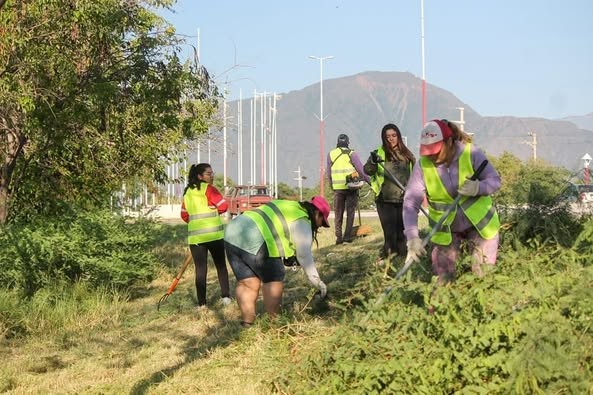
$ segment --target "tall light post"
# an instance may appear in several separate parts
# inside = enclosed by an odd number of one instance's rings
[[[589,168],[591,161],[593,158],[587,153],[580,159],[583,160],[583,182],[585,185],[589,185],[590,181],[590,172]]]
[[[425,1],[421,0],[421,49],[422,71],[422,84],[421,88],[422,102],[422,125],[426,124],[426,86],[425,63],[425,54],[424,31],[424,2]]]
[[[324,126],[323,103],[323,61],[326,60],[332,59],[335,57],[333,56],[320,57],[316,56],[309,56],[309,59],[319,60],[320,68],[320,113],[319,117],[320,123],[320,195],[324,197]]]

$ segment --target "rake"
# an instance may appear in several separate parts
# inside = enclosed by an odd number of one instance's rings
[[[171,285],[165,294],[159,299],[157,307],[157,311],[160,310],[160,305],[167,300],[170,295],[172,294],[181,278],[184,272],[189,264],[192,260],[192,256],[190,252],[186,257],[182,267],[173,281]]]

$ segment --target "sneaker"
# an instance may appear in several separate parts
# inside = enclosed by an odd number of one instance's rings
[[[200,312],[204,312],[208,310],[208,308],[206,304],[202,305],[198,305],[196,308],[197,311]]]
[[[222,303],[223,305],[227,305],[231,304],[232,300],[230,297],[223,297],[222,299]]]

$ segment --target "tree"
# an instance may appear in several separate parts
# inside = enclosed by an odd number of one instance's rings
[[[180,61],[179,55],[183,41],[176,36],[173,28],[151,10],[157,7],[171,7],[175,0],[24,0],[6,3],[0,14],[0,223],[34,214],[57,213],[72,205],[92,207],[108,202],[108,196],[127,179],[164,181],[166,160],[176,160],[187,140],[207,131],[216,112],[219,95],[204,68],[194,63]]]

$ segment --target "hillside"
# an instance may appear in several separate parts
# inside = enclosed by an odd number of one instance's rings
[[[421,128],[421,80],[408,72],[370,72],[324,81],[324,112],[325,124],[324,153],[334,147],[338,133],[347,133],[350,137],[351,147],[358,151],[363,159],[380,143],[380,129],[385,123],[392,122],[396,123],[408,139],[408,144],[414,153],[418,151],[418,133]],[[459,119],[458,107],[464,107],[465,130],[475,134],[475,141],[489,154],[498,155],[505,151],[510,152],[524,160],[533,157],[531,132],[535,132],[537,140],[536,151],[537,158],[574,170],[581,164],[579,160],[588,150],[593,155],[593,132],[581,129],[573,123],[566,120],[550,120],[541,118],[497,117],[485,117],[474,111],[469,103],[464,103],[452,93],[427,83],[427,118]],[[307,179],[304,183],[307,187],[317,183],[319,176],[319,84],[314,84],[297,91],[282,93],[277,105],[278,163],[279,181],[294,185],[295,172],[299,166]],[[237,180],[238,121],[237,113],[238,101],[228,103],[227,117],[228,175]],[[243,172],[245,180],[249,180],[251,118],[250,105],[251,99],[244,99],[242,104],[243,150]],[[215,152],[212,163],[219,172],[222,168],[222,133],[216,132],[212,148]],[[260,115],[258,115],[255,133],[260,150]],[[256,168],[260,169],[259,152]],[[258,180],[261,172],[256,171]]]

